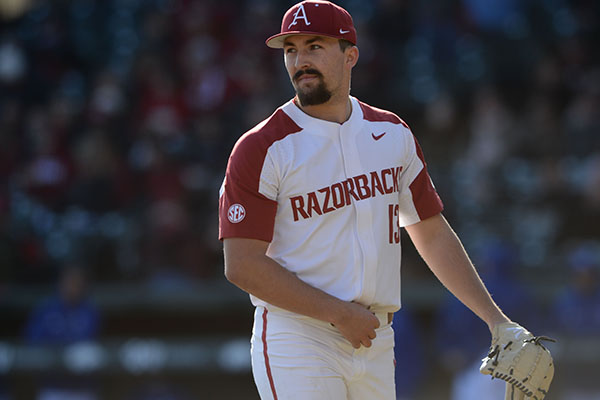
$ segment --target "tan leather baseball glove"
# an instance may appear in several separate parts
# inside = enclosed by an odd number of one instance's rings
[[[526,397],[536,400],[543,400],[547,393],[554,374],[554,366],[551,354],[540,342],[544,340],[555,341],[552,339],[541,336],[536,337],[517,323],[507,322],[496,326],[492,336],[492,342],[489,354],[482,361],[480,372],[487,375],[507,381],[506,399],[518,399]]]

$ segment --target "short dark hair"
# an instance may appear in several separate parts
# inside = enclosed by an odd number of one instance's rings
[[[339,39],[338,41],[341,51],[343,52],[348,48],[353,46],[355,45],[351,42],[345,39]]]

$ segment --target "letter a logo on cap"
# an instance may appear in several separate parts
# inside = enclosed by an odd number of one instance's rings
[[[291,26],[296,25],[298,19],[302,19],[306,22],[305,23],[306,26],[310,25],[310,23],[307,18],[304,8],[304,4],[300,4],[298,8],[298,9],[294,15],[294,18],[292,22],[288,27],[289,30]]]

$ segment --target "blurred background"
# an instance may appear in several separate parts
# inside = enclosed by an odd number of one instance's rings
[[[229,153],[237,138],[294,95],[279,52],[263,45],[267,36],[278,32],[282,15],[295,1],[239,0],[0,0],[0,399],[93,400],[258,399],[251,376],[248,353],[252,311],[248,296],[224,280],[221,244],[217,239],[217,200]],[[583,400],[600,399],[600,285],[600,2],[593,0],[475,0],[377,1],[339,0],[355,17],[361,58],[354,71],[352,94],[369,104],[395,112],[409,124],[422,145],[432,177],[446,206],[445,214],[462,239],[496,301],[514,319],[535,332],[560,339],[550,346],[556,359],[556,376],[548,399]],[[403,309],[395,315],[398,399],[503,399],[502,385],[478,374],[478,364],[490,342],[486,326],[449,296],[424,265],[405,236],[403,266]]]

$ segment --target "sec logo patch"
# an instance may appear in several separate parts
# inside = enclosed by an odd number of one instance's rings
[[[228,212],[228,218],[230,222],[234,223],[238,223],[242,221],[245,217],[246,213],[245,208],[240,204],[234,204],[229,207]]]

